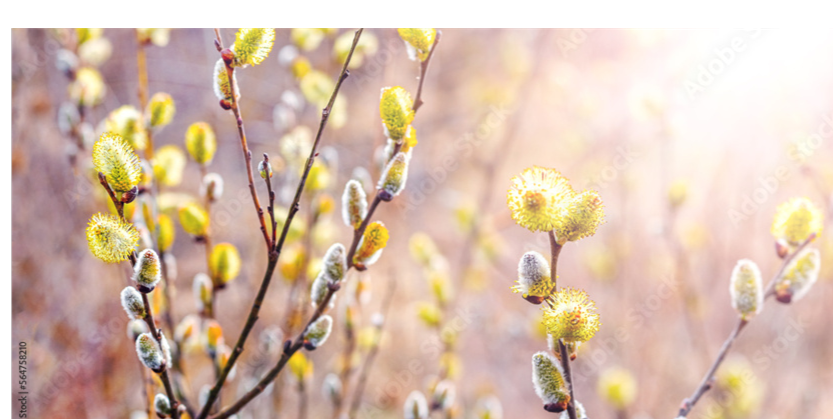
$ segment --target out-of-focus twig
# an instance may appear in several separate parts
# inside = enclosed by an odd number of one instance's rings
[[[678,418],[685,418],[690,412],[705,392],[712,387],[714,379],[714,375],[726,356],[731,346],[748,322],[747,320],[741,318],[727,339],[723,344],[717,356],[699,385],[689,397],[683,400],[678,414]],[[779,270],[766,287],[765,290],[765,299],[773,295],[775,286],[778,280],[783,274],[790,262],[811,242],[816,238],[815,234],[812,234],[792,252],[784,258],[783,262]]]
[[[355,418],[361,403],[370,371],[377,356],[379,351],[381,337],[384,330],[384,326],[387,321],[387,315],[395,293],[396,281],[392,278],[388,278],[388,288],[381,307],[382,321],[376,325],[378,340],[368,353],[358,375],[358,379],[348,415],[350,419]]]

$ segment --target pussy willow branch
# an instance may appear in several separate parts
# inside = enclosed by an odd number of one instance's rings
[[[421,62],[420,67],[419,83],[413,106],[414,113],[416,113],[423,103],[422,98],[422,93],[424,81],[426,75],[430,64],[431,59],[441,38],[442,34],[441,30],[436,30],[435,40],[434,41],[428,55],[425,60]]]
[[[570,400],[567,407],[567,411],[570,419],[577,419],[575,408],[575,399],[573,387],[573,381],[571,376],[570,359],[567,349],[562,339],[558,339],[558,345],[560,356],[560,361],[564,372],[565,380],[567,384],[570,396]],[[553,292],[557,292],[557,265],[559,256],[562,249],[563,245],[558,244],[554,232],[550,231],[548,234],[549,238],[551,254],[551,281],[553,284]]]
[[[303,336],[305,332],[313,322],[317,320],[327,309],[330,301],[335,293],[339,288],[339,285],[330,286],[327,293],[299,334],[294,340],[285,342],[284,350],[277,364],[259,381],[257,385],[248,392],[232,405],[224,409],[219,413],[210,418],[217,419],[227,418],[236,413],[262,392],[272,383],[292,356],[303,347]],[[375,205],[371,205],[365,218],[363,221],[362,226],[366,227],[381,199],[377,196],[374,200]],[[354,252],[361,235],[360,234],[355,234],[351,248]],[[348,270],[353,267],[351,254],[348,260]]]
[[[272,235],[271,240],[272,244],[276,242],[277,220],[275,216],[274,209],[275,193],[272,186],[271,180],[271,176],[265,176],[265,182],[267,187],[267,191],[269,202],[267,209],[270,219]],[[270,165],[268,153],[263,153],[263,160],[268,167]]]
[[[722,346],[717,357],[714,361],[699,385],[690,396],[683,401],[679,410],[678,417],[686,417],[697,403],[703,394],[711,388],[714,379],[714,375],[719,367],[722,363],[731,346],[748,322],[747,320],[739,319],[738,323]],[[790,262],[811,242],[815,239],[815,235],[811,235],[792,252],[784,258],[783,262],[779,270],[766,287],[764,299],[766,299],[773,295],[775,286],[778,280],[783,274]]]
[[[139,292],[142,296],[144,306],[146,314],[143,319],[146,323],[153,337],[161,347],[161,335],[156,325],[148,298],[144,292]],[[172,407],[174,419],[179,419],[179,413],[177,409],[179,404],[173,390],[166,366],[161,373],[159,373]],[[117,199],[115,194],[110,187],[104,174],[99,172],[99,181],[106,190],[118,212],[119,216],[123,222],[128,223],[124,217],[123,212],[124,203],[119,199]],[[134,268],[137,262],[135,255],[131,252],[129,256],[130,268]]]
[[[369,374],[380,348],[380,342],[384,327],[387,322],[387,315],[395,292],[396,282],[391,276],[388,281],[388,288],[385,296],[383,300],[381,312],[383,321],[377,327],[377,331],[379,339],[369,351],[360,370],[356,387],[350,407],[348,418],[355,418],[361,403]]]
[[[268,265],[259,290],[241,333],[226,365],[209,393],[206,403],[203,407],[197,419],[205,419],[217,398],[222,387],[231,369],[242,352],[245,342],[258,318],[259,312],[292,221],[299,208],[300,198],[316,155],[321,136],[342,83],[350,73],[347,69],[363,29],[358,29],[356,33],[351,47],[329,102],[322,112],[321,122],[303,174],[299,182],[293,202],[288,211],[279,240],[270,249]],[[224,416],[222,411],[216,417],[227,417],[243,407],[253,396],[247,400],[231,406],[237,409]],[[314,317],[312,322],[319,316],[328,303],[332,293],[331,292],[317,311],[318,315]],[[262,210],[256,201],[260,215],[264,234],[268,243],[270,242],[263,223]],[[247,168],[251,179],[251,153],[247,152]],[[222,49],[222,41],[219,34],[219,29],[215,29],[218,48]],[[242,119],[238,118],[238,127],[242,129]],[[302,337],[297,343],[299,349],[302,344]],[[282,357],[283,365],[289,358]],[[282,364],[275,373],[275,377],[283,366]],[[245,137],[242,133],[243,142],[245,145]],[[228,75],[231,81],[232,73]],[[256,193],[253,198],[257,200]],[[262,389],[255,394],[261,393]]]
[[[231,92],[231,108],[236,120],[242,150],[244,157],[248,179],[248,183],[254,206],[260,223],[260,227],[268,250],[273,249],[273,244],[269,237],[265,222],[264,214],[255,186],[252,165],[252,154],[248,146],[242,114],[237,97],[236,87],[234,81],[234,69],[226,62],[225,67]],[[214,42],[219,53],[224,49],[222,39],[218,28],[215,28],[216,41]]]
[[[439,29],[436,32],[436,36],[428,55],[425,60],[420,62],[420,74],[418,78],[419,81],[416,95],[411,109],[416,113],[423,103],[422,96],[422,92],[424,83],[430,63],[437,46],[438,46],[442,33]],[[395,155],[399,152],[403,144],[403,141],[399,141],[394,145],[394,149],[389,160],[392,160]]]

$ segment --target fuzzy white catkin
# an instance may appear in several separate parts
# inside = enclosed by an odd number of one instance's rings
[[[308,327],[304,334],[304,340],[308,341],[315,349],[325,343],[331,333],[333,321],[331,316],[327,315],[324,315],[320,317]]]
[[[156,414],[160,417],[163,418],[169,417],[171,414],[171,407],[170,402],[167,396],[161,393],[157,393],[154,399],[154,405]]]
[[[133,280],[139,284],[149,289],[153,289],[161,279],[161,268],[158,255],[153,249],[146,249],[140,253],[134,268]]]
[[[764,294],[760,270],[754,262],[748,259],[743,259],[738,261],[733,270],[730,283],[730,291],[732,306],[744,319],[750,319],[760,312],[763,306]]]
[[[405,402],[404,407],[404,419],[427,419],[429,414],[427,401],[424,395],[419,390],[415,390],[410,393]]]
[[[514,288],[516,292],[520,292],[523,296],[540,297],[547,297],[552,291],[552,287],[550,279],[550,267],[545,257],[536,251],[531,251],[524,254],[521,258],[518,265],[518,275],[517,284]]]
[[[207,197],[209,200],[214,201],[218,200],[223,196],[224,184],[222,176],[217,173],[212,172],[205,175],[202,182],[201,189],[201,195]]]
[[[433,405],[438,407],[443,410],[449,409],[454,404],[456,393],[454,384],[448,380],[442,380],[435,386],[432,398]]]
[[[328,283],[329,281],[325,272],[322,270],[313,282],[311,286],[311,303],[314,308],[317,308],[323,301],[329,291]],[[334,306],[336,295],[333,295],[330,300],[328,307],[331,308]]]
[[[819,277],[821,258],[818,250],[814,248],[806,248],[799,253],[791,262],[787,267],[781,281],[787,288],[791,295],[791,300],[794,302],[806,296],[810,289],[815,283]]]
[[[340,379],[338,375],[333,373],[329,373],[325,378],[322,385],[322,395],[329,400],[334,401],[340,400],[342,396],[342,384]]]
[[[323,271],[332,282],[337,282],[342,280],[347,270],[346,251],[345,247],[339,243],[334,243],[327,251],[323,259]]]
[[[162,370],[165,365],[165,358],[159,345],[150,333],[142,333],[136,340],[136,349],[138,357],[145,366],[157,372]]]
[[[533,355],[532,360],[533,371],[532,378],[535,391],[545,404],[558,403],[562,401],[566,395],[566,390],[564,387],[563,371],[560,362],[548,353],[541,351]]]
[[[367,200],[366,193],[361,183],[358,180],[352,179],[346,183],[342,198],[342,217],[344,222],[348,227],[355,228],[359,227],[367,213]]]
[[[145,309],[143,300],[141,294],[133,286],[128,286],[122,290],[120,297],[121,297],[121,303],[125,311],[132,320],[144,319],[145,315]]]
[[[193,282],[192,288],[198,311],[204,311],[206,307],[205,306],[211,301],[213,292],[213,285],[212,281],[208,275],[204,273],[199,273],[195,275]]]
[[[380,179],[378,184],[377,189],[387,192],[392,197],[397,196],[405,187],[407,180],[409,158],[404,152],[398,152],[387,165],[383,175]]]

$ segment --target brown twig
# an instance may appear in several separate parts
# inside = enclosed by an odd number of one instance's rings
[[[332,298],[339,286],[335,285],[330,287],[327,293],[305,326],[294,340],[286,340],[284,350],[277,364],[260,380],[258,384],[232,405],[224,409],[219,413],[211,417],[213,419],[219,419],[226,418],[236,413],[258,395],[263,392],[266,388],[278,375],[292,356],[303,347],[303,336],[308,327],[322,315],[327,309]],[[375,199],[376,205],[371,205],[365,218],[362,224],[365,228],[378,205]],[[351,245],[351,249],[355,250],[361,235],[354,235],[353,243]],[[348,271],[352,265],[352,256],[349,256],[348,263]]]
[[[362,32],[360,28],[356,33],[351,47],[327,107],[322,112],[321,122],[303,174],[299,182],[293,202],[289,210],[279,239],[273,248],[270,246],[269,260],[263,280],[248,317],[235,346],[226,365],[217,381],[210,391],[206,403],[203,407],[197,419],[205,419],[218,396],[228,374],[242,352],[246,340],[257,320],[259,312],[292,221],[299,208],[299,203],[306,181],[315,158],[322,134],[341,85],[349,74],[347,68]],[[219,413],[216,417],[227,417],[241,408],[264,389],[266,385],[246,400],[243,399],[231,407],[237,409],[224,415],[229,409]],[[332,291],[317,311],[310,323],[319,317],[331,298]],[[261,219],[262,228],[268,245],[270,240],[263,224],[262,210],[256,202]],[[251,152],[247,152],[247,167],[251,179]],[[219,35],[219,29],[215,29],[218,48],[222,48],[222,41]],[[280,366],[275,373],[275,377],[289,358],[282,356]],[[302,344],[302,338],[296,342],[296,352]],[[238,128],[242,127],[242,120],[238,117]],[[231,81],[232,73],[228,75]]]
[[[179,404],[175,395],[168,372],[167,366],[162,370],[159,374],[171,404],[174,419],[179,418],[178,406]],[[161,345],[162,341],[162,337],[160,332],[156,325],[148,298],[146,293],[141,293],[146,313],[144,320],[148,326],[154,339]]]
[[[566,347],[562,339],[558,339],[558,345],[560,356],[560,360],[569,392],[570,396],[570,400],[567,407],[567,411],[570,419],[577,419],[575,408],[575,399],[570,364],[570,357]],[[553,292],[557,292],[557,265],[559,256],[562,249],[563,245],[558,244],[554,232],[550,231],[548,234],[549,238],[551,253],[551,281],[553,285]]]
[[[700,384],[688,398],[684,399],[679,410],[678,417],[686,417],[690,412],[705,392],[711,388],[714,380],[714,375],[724,360],[731,346],[748,322],[747,320],[741,318],[736,326],[723,344],[716,358],[703,378]],[[795,250],[785,257],[781,266],[777,273],[770,281],[765,290],[765,299],[773,295],[775,286],[778,280],[783,274],[790,262],[811,242],[816,238],[814,233],[798,246]]]
[[[274,209],[274,203],[276,194],[273,189],[271,181],[271,174],[268,174],[265,178],[265,182],[267,186],[267,190],[269,201],[269,205],[267,206],[267,210],[269,214],[271,226],[272,235],[271,240],[272,243],[276,243],[277,225],[277,220],[275,216]],[[268,153],[263,153],[263,160],[267,167],[270,165]]]
[[[162,341],[160,331],[156,326],[151,307],[146,293],[141,293],[146,314],[143,319],[146,323],[154,339],[161,345]],[[159,374],[164,386],[172,407],[174,419],[179,419],[179,413],[177,409],[179,404],[176,396],[173,390],[166,366]],[[119,216],[123,222],[127,222],[123,214],[124,202],[117,198],[106,179],[106,177],[103,173],[99,172],[99,180],[101,184],[107,192],[117,210]],[[135,267],[137,261],[135,256],[132,252],[129,256],[129,260],[131,268]]]
[[[420,72],[418,88],[413,105],[413,110],[415,114],[423,104],[422,97],[422,93],[425,76],[426,76],[430,63],[432,57],[440,40],[442,32],[437,29],[434,41],[428,55],[425,60],[420,63]]]
[[[267,248],[270,252],[274,245],[269,237],[265,222],[264,213],[254,184],[254,180],[252,164],[252,154],[248,146],[242,114],[237,96],[236,87],[234,81],[234,68],[226,61],[225,66],[231,92],[231,101],[230,108],[234,114],[245,162],[250,192]],[[221,54],[224,48],[219,29],[215,28],[216,39],[215,44]]]
[[[690,411],[698,401],[702,395],[712,387],[714,374],[725,358],[730,348],[744,327],[748,324],[747,320],[740,318],[737,324],[727,339],[723,344],[716,358],[701,382],[690,397],[683,401],[682,406],[678,414],[679,417],[686,417]]]

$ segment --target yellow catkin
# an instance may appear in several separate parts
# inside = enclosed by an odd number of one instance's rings
[[[200,164],[205,165],[210,164],[213,159],[216,152],[217,146],[215,133],[209,124],[205,122],[196,122],[189,126],[185,135],[185,143],[187,151],[193,160]]]
[[[801,197],[799,198],[794,198],[778,206],[772,225],[771,232],[775,238],[787,241],[790,245],[797,245],[808,239],[811,234],[821,235],[823,227],[823,216],[821,211],[813,202],[806,198]]]
[[[563,209],[576,195],[566,178],[556,170],[537,166],[533,166],[512,179],[512,187],[508,190],[507,203],[513,219],[520,225],[534,232],[538,231],[549,232],[558,227],[563,220]]]
[[[548,333],[556,339],[561,339],[571,342],[585,342],[594,336],[600,326],[599,315],[596,311],[595,303],[590,299],[585,291],[571,288],[558,290],[552,297],[552,307],[544,307],[543,321]]]
[[[403,88],[398,86],[383,88],[381,92],[380,107],[380,115],[383,122],[386,134],[391,140],[398,141],[402,140],[406,133],[408,127],[414,119],[413,102],[409,93]]]
[[[406,42],[409,47],[409,54],[412,59],[418,59],[421,61],[425,61],[429,54],[436,37],[436,30],[433,28],[399,28],[398,31],[399,36]]]
[[[131,146],[119,135],[109,132],[104,132],[93,146],[93,163],[96,171],[104,174],[110,187],[116,192],[123,193],[138,185],[142,177],[142,170],[138,157]]]
[[[224,285],[236,278],[240,271],[242,264],[239,254],[235,246],[229,243],[221,243],[214,246],[209,259],[210,268],[213,280],[219,285]]]
[[[240,28],[236,34],[233,47],[234,55],[232,66],[237,67],[244,67],[250,65],[256,65],[262,63],[267,57],[273,46],[275,38],[275,30],[272,28]]]
[[[127,260],[137,246],[139,239],[139,234],[132,225],[123,221],[117,216],[100,213],[96,213],[91,219],[86,230],[86,235],[89,247],[94,256],[108,263],[114,263]]]

